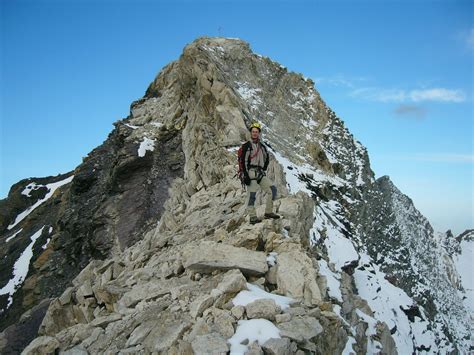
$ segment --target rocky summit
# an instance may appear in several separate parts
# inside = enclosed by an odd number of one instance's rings
[[[249,44],[239,39],[202,37],[187,45],[179,59],[165,66],[148,87],[143,97],[131,104],[129,116],[114,123],[114,128],[102,145],[91,151],[79,166],[64,175],[22,180],[11,187],[8,197],[0,202],[0,354],[110,354],[352,354],[468,353],[474,351],[471,338],[473,317],[472,250],[474,230],[458,236],[436,232],[413,204],[386,176],[376,179],[370,167],[368,153],[321,98],[312,81],[251,50]],[[250,224],[246,210],[247,196],[236,176],[238,147],[249,138],[248,126],[254,121],[260,121],[271,158],[267,174],[277,187],[276,211],[281,217]],[[264,195],[259,191],[256,204],[258,216],[264,216]]]

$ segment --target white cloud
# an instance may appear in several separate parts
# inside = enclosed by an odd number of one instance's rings
[[[411,100],[415,102],[424,101],[431,101],[454,102],[461,102],[465,101],[466,97],[465,93],[461,90],[452,90],[441,88],[432,88],[434,89],[418,90],[411,90],[410,95]]]
[[[364,88],[360,88],[355,90],[350,93],[351,96],[360,98],[372,101],[389,102],[402,102],[407,100],[407,96],[404,90],[394,89],[382,89],[374,87],[366,87]]]
[[[356,84],[362,81],[366,81],[369,79],[365,77],[352,77],[346,76],[342,74],[337,74],[337,75],[329,77],[323,77],[315,78],[314,82],[318,85],[326,85],[330,86],[343,87],[352,88],[356,87]]]
[[[411,90],[409,91],[401,89],[388,89],[373,87],[367,87],[365,88],[360,88],[352,91],[349,95],[354,97],[372,101],[387,102],[417,102],[426,101],[449,102],[462,102],[466,100],[466,94],[461,90],[453,90],[442,88],[435,88],[419,90]]]

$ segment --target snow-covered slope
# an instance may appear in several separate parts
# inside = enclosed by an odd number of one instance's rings
[[[474,230],[469,230],[462,234],[457,238],[459,241],[459,253],[451,257],[453,257],[455,268],[459,275],[461,285],[460,290],[465,306],[471,311],[471,315],[474,314],[474,274],[473,270],[474,250]]]
[[[471,348],[472,314],[462,296],[449,280],[444,261],[446,253],[426,218],[415,207],[412,201],[395,187],[386,176],[375,181],[366,150],[345,127],[343,123],[323,101],[310,80],[294,73],[288,73],[285,68],[267,58],[249,53],[245,60],[232,62],[232,70],[224,71],[230,83],[234,83],[234,89],[247,104],[249,120],[256,119],[264,123],[264,138],[273,149],[273,153],[285,170],[290,192],[304,191],[316,198],[315,221],[309,237],[312,244],[321,248],[329,265],[333,265],[333,280],[338,280],[340,270],[349,265],[354,269],[354,277],[359,294],[366,300],[374,312],[373,318],[385,322],[391,328],[399,353],[419,351],[444,352],[456,349],[466,351]],[[228,66],[225,44],[212,43],[202,48],[212,60],[224,68]],[[454,267],[469,273],[472,263],[466,255],[469,251],[465,242],[466,252],[457,256]]]

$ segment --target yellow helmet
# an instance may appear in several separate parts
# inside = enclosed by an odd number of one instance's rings
[[[260,131],[261,131],[261,127],[260,123],[256,122],[253,122],[251,125],[249,130],[252,130],[252,128],[256,128]]]

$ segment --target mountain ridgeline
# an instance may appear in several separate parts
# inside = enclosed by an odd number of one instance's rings
[[[320,97],[311,80],[290,71],[270,59],[253,53],[247,43],[238,39],[202,37],[187,45],[179,59],[164,67],[140,99],[131,104],[129,117],[119,120],[103,144],[91,151],[73,171],[55,177],[23,179],[11,187],[8,197],[0,202],[0,266],[0,353],[143,353],[191,354],[228,353],[271,354],[462,353],[474,351],[472,343],[473,291],[470,270],[474,233],[472,229],[456,237],[450,232],[438,233],[387,176],[375,179],[367,152]],[[235,176],[237,148],[249,138],[248,128],[254,120],[260,121],[271,158],[267,174],[279,189],[275,206],[282,219],[250,224],[246,215],[246,194]],[[263,215],[262,192],[257,193],[257,214]]]

